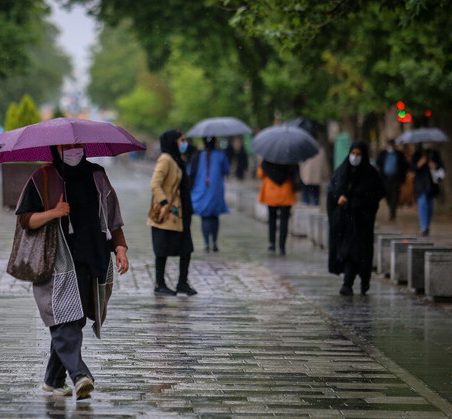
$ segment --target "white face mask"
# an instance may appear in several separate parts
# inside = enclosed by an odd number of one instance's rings
[[[74,148],[65,150],[62,151],[63,155],[63,162],[70,166],[77,166],[83,158],[84,152],[83,148]]]
[[[352,166],[356,167],[357,166],[361,163],[362,157],[362,156],[351,154],[349,156],[349,162]]]

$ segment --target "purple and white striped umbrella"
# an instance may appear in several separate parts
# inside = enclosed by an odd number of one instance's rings
[[[86,157],[114,156],[128,152],[145,150],[146,146],[140,142],[124,129],[111,123],[71,118],[56,118],[9,131],[4,132],[0,134],[0,162],[27,161],[53,161],[49,146],[53,145],[76,144],[84,144]]]

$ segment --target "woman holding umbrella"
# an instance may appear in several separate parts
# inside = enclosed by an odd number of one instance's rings
[[[351,145],[348,156],[336,170],[333,175],[328,188],[327,207],[330,228],[329,235],[329,272],[339,274],[344,273],[343,284],[340,290],[340,295],[353,295],[353,284],[356,276],[359,275],[361,279],[361,294],[365,295],[369,288],[372,267],[374,224],[379,202],[385,195],[383,182],[377,170],[370,164],[367,145],[362,142],[356,142]]]
[[[100,328],[106,316],[106,306],[112,290],[113,267],[110,255],[113,250],[116,258],[116,267],[121,275],[128,271],[127,247],[122,228],[123,223],[116,194],[107,177],[103,168],[86,160],[83,144],[75,145],[51,146],[53,163],[37,170],[26,184],[19,200],[16,212],[20,224],[24,229],[35,230],[54,220],[58,221],[56,260],[53,276],[45,284],[33,286],[33,292],[43,321],[50,329],[51,341],[50,356],[47,366],[43,389],[57,395],[70,396],[73,390],[65,384],[67,371],[74,384],[77,399],[88,398],[94,387],[94,378],[82,359],[81,350],[83,336],[82,331],[87,318],[94,320],[93,329],[100,338]]]
[[[297,200],[293,185],[293,179],[298,173],[298,165],[288,165],[272,163],[268,161],[264,160],[258,169],[257,174],[262,180],[259,196],[259,201],[268,206],[268,225],[269,229],[268,233],[269,241],[269,245],[268,250],[274,252],[276,249],[276,229],[277,220],[279,217],[279,248],[281,256],[286,254],[286,241],[288,233],[288,224],[290,215],[291,207]]]

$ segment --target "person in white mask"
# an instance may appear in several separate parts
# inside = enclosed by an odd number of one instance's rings
[[[60,145],[51,147],[53,162],[37,170],[29,179],[23,190],[16,209],[19,224],[23,229],[36,230],[48,223],[57,223],[56,261],[53,274],[45,283],[33,286],[33,293],[44,324],[49,327],[51,339],[50,354],[42,387],[44,391],[60,396],[71,396],[74,389],[66,384],[67,373],[73,383],[77,399],[88,398],[94,387],[94,378],[82,358],[82,330],[88,319],[94,321],[93,330],[99,339],[101,326],[106,316],[106,306],[112,291],[113,279],[113,263],[110,252],[114,252],[117,271],[122,274],[128,271],[127,247],[122,228],[123,224],[116,194],[102,167],[86,160],[83,145]]]
[[[349,296],[353,295],[353,283],[358,274],[361,279],[361,294],[365,295],[369,289],[372,266],[374,224],[379,202],[385,195],[383,183],[378,171],[370,164],[367,145],[361,141],[352,144],[348,155],[334,173],[328,188],[327,207],[330,228],[329,235],[329,271],[338,275],[343,274],[343,284],[340,290],[341,295]]]

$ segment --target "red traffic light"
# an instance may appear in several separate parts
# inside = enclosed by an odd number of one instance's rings
[[[430,117],[432,116],[432,111],[430,109],[426,109],[424,112],[424,115],[429,118]]]
[[[398,110],[404,110],[405,108],[406,107],[404,102],[402,101],[397,101],[396,106]]]

